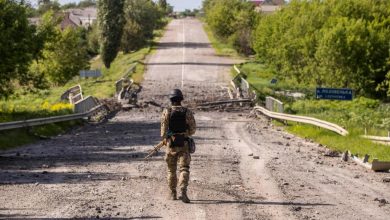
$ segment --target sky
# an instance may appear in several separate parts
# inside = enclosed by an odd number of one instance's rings
[[[200,8],[201,6],[202,0],[167,0],[169,4],[173,5],[175,11],[184,11],[184,9],[189,9]],[[79,2],[79,0],[59,0],[59,1],[61,4],[73,2]],[[37,0],[31,0],[32,5],[36,5],[37,4]]]

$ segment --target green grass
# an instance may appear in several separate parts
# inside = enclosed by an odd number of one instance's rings
[[[371,162],[374,158],[385,161],[390,161],[390,146],[385,145],[381,144],[375,143],[367,139],[361,138],[358,134],[353,131],[347,136],[341,136],[331,131],[319,128],[314,126],[296,123],[288,122],[288,126],[284,126],[286,130],[301,137],[311,139],[329,148],[340,152],[344,152],[348,150],[353,154],[362,157],[367,154],[370,155]]]
[[[314,95],[315,87],[305,86],[307,85],[301,85],[296,82],[292,80],[282,79],[278,78],[275,70],[261,63],[250,61],[239,65],[241,72],[247,77],[247,81],[254,86],[257,90],[261,91],[265,91],[267,93],[274,94],[274,91],[284,91],[288,90],[292,91],[301,92],[310,96]],[[278,83],[272,84],[271,82],[272,79],[276,79]]]
[[[19,89],[9,100],[0,100],[0,123],[4,122],[22,120],[68,114],[72,113],[73,106],[69,104],[60,102],[60,95],[72,86],[81,85],[84,97],[91,95],[100,99],[111,98],[115,95],[115,82],[128,72],[129,68],[135,64],[137,64],[134,72],[131,73],[131,77],[135,82],[140,83],[143,79],[145,68],[143,61],[155,48],[156,43],[163,35],[165,30],[155,30],[155,37],[149,45],[137,51],[126,54],[120,52],[111,65],[110,69],[105,68],[100,57],[93,58],[90,63],[91,65],[90,69],[101,69],[102,73],[102,77],[85,79],[86,78],[75,77],[63,86],[53,87],[47,90],[41,90],[34,93],[30,93]],[[29,129],[17,129],[0,132],[0,150],[15,147],[33,142],[39,139],[39,136],[50,136],[57,135],[80,123],[80,121],[66,122],[39,126]],[[166,23],[170,22],[167,19]]]
[[[109,98],[114,96],[115,92],[115,82],[123,76],[133,64],[139,62],[136,67],[135,72],[131,75],[136,82],[141,82],[143,78],[144,64],[138,61],[144,60],[146,56],[150,51],[150,47],[147,47],[133,53],[127,54],[119,53],[117,57],[111,65],[110,70],[103,67],[101,59],[96,59],[91,62],[91,69],[102,69],[103,76],[97,79],[93,78],[87,79],[76,77],[65,85],[58,87],[54,87],[49,90],[45,90],[34,93],[24,94],[20,92],[10,99],[6,101],[0,101],[0,122],[22,120],[68,114],[72,113],[72,106],[65,103],[60,103],[60,97],[62,93],[72,86],[80,84],[82,88],[84,97],[91,95],[98,98]],[[52,124],[35,127],[29,131],[25,129],[18,129],[0,132],[0,149],[7,149],[30,143],[39,140],[39,136],[51,136],[59,134],[80,123],[77,121]]]
[[[41,126],[37,126],[32,128],[26,128],[3,131],[0,131],[0,150],[4,150],[9,149],[34,142],[41,139],[41,137],[45,137],[54,136],[63,133],[68,130],[77,125],[81,125],[83,121],[77,120],[74,121],[62,122],[54,124],[50,124]]]
[[[225,43],[221,40],[216,37],[209,26],[205,23],[203,23],[204,29],[209,39],[212,46],[215,50],[217,55],[221,56],[225,56],[238,57],[242,58],[232,46],[227,43]]]
[[[371,159],[375,158],[390,161],[390,146],[375,143],[369,140],[359,137],[367,131],[367,135],[387,136],[387,131],[390,130],[390,106],[383,104],[376,100],[360,97],[356,98],[352,101],[342,101],[320,100],[314,99],[315,87],[308,87],[300,85],[295,82],[281,79],[275,84],[270,83],[271,79],[276,78],[276,74],[274,70],[260,63],[252,62],[248,62],[239,66],[240,70],[245,76],[248,81],[258,92],[258,95],[262,101],[269,95],[277,98],[283,101],[286,113],[313,117],[338,124],[350,132],[350,135],[344,137],[327,130],[308,125],[289,122],[289,125],[285,127],[287,131],[302,137],[311,139],[328,147],[333,150],[342,151],[350,150],[353,154],[357,154],[361,156],[367,154],[371,155]],[[285,90],[298,91],[307,95],[305,99],[296,100],[288,98],[276,93],[276,91],[287,91]]]

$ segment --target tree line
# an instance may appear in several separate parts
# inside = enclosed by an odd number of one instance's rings
[[[299,84],[341,88],[353,88],[358,95],[385,99],[390,96],[390,1],[384,0],[292,0],[275,13],[268,15],[258,13],[251,18],[243,19],[253,5],[245,1],[237,0],[207,0],[203,3],[206,16],[206,20],[216,35],[222,39],[229,40],[238,50],[247,54],[254,53],[258,60],[274,68],[278,78],[291,80]],[[248,22],[241,26],[236,25],[240,20]]]
[[[109,68],[111,63],[115,58],[120,49],[126,53],[140,48],[153,38],[153,31],[160,28],[164,25],[162,18],[173,11],[172,7],[168,4],[166,0],[160,0],[156,3],[151,0],[120,0],[116,1],[104,0],[98,0],[99,16],[99,27],[101,31],[101,53],[102,59],[106,67]]]
[[[104,63],[108,68],[120,50],[126,53],[136,50],[144,46],[153,38],[153,31],[163,25],[162,19],[172,8],[163,0],[157,4],[150,0],[126,0],[110,1],[106,0],[92,1],[82,1],[75,7],[98,6],[98,23],[88,28],[74,28],[68,27],[61,30],[60,23],[64,15],[58,7],[58,1],[43,0],[37,9],[32,8],[27,2],[18,0],[0,0],[0,98],[6,98],[13,94],[16,89],[22,89],[28,92],[32,92],[54,86],[63,85],[78,74],[80,70],[89,68],[89,60],[100,53]],[[28,19],[37,15],[41,17],[38,25],[31,24]]]

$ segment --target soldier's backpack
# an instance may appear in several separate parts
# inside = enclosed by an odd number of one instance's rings
[[[187,108],[182,108],[174,109],[170,108],[169,111],[169,124],[168,128],[169,132],[174,134],[171,137],[172,142],[171,143],[171,147],[180,147],[184,146],[184,143],[186,140],[184,133],[187,131],[188,127],[186,120]]]

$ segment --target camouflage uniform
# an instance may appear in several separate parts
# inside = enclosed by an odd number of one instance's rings
[[[186,141],[184,147],[171,147],[169,141],[166,150],[166,154],[165,159],[167,163],[168,167],[168,185],[172,192],[176,192],[177,182],[177,177],[176,172],[177,168],[177,164],[179,164],[179,169],[180,173],[179,178],[179,187],[182,192],[186,192],[189,180],[190,170],[189,172],[190,166],[191,156],[190,156],[188,143]],[[196,125],[194,117],[192,112],[187,109],[186,116],[186,121],[188,128],[185,134],[186,138],[194,134],[196,129]],[[166,137],[168,131],[169,125],[169,117],[170,111],[167,109],[165,109],[162,114],[161,121],[161,137]],[[172,106],[172,110],[182,110],[185,108],[181,106]]]

